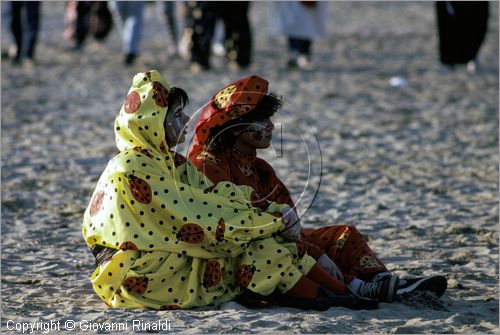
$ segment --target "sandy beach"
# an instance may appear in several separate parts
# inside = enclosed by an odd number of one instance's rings
[[[439,72],[434,2],[333,2],[328,4],[328,37],[314,42],[314,72],[288,71],[286,67],[286,40],[269,29],[270,2],[252,2],[250,12],[254,40],[253,63],[248,70],[228,70],[223,58],[214,55],[210,72],[191,73],[184,59],[168,57],[165,47],[169,41],[159,6],[155,1],[146,7],[141,56],[131,68],[122,66],[121,40],[116,27],[103,44],[89,38],[81,53],[65,50],[62,35],[64,27],[64,2],[43,2],[36,66],[14,66],[3,56],[1,64],[1,212],[1,327],[3,334],[20,333],[23,327],[35,327],[34,333],[116,333],[135,333],[158,324],[156,333],[499,333],[499,93],[498,2],[491,2],[488,34],[480,52],[481,71],[471,74],[463,68],[447,73]],[[335,308],[320,312],[274,307],[263,310],[248,309],[233,302],[220,307],[183,311],[126,310],[110,309],[94,294],[89,278],[94,269],[94,259],[81,237],[81,222],[96,182],[115,150],[113,124],[135,73],[151,69],[158,69],[172,85],[184,88],[190,95],[188,111],[196,122],[197,112],[215,91],[232,81],[253,73],[270,80],[270,90],[284,97],[286,104],[275,120],[279,125],[271,150],[262,151],[291,190],[306,228],[337,224],[355,224],[390,270],[402,277],[441,274],[447,278],[449,288],[440,300],[427,293],[404,298],[396,303],[381,303],[379,310],[363,311]],[[11,43],[4,1],[2,5],[2,56]],[[176,149],[185,155],[187,144]]]

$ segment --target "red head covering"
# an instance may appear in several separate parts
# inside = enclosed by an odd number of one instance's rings
[[[236,81],[227,86],[214,95],[209,103],[204,108],[195,127],[195,137],[194,142],[189,154],[190,157],[197,154],[202,150],[210,135],[210,130],[215,127],[222,125],[230,121],[238,118],[252,111],[261,100],[268,93],[268,81],[256,75],[253,75]]]

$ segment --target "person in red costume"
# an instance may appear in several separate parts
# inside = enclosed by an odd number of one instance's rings
[[[261,77],[254,75],[236,81],[228,85],[214,95],[209,103],[205,105],[195,126],[195,137],[189,153],[189,158],[194,165],[215,184],[224,181],[230,181],[238,185],[246,185],[252,188],[252,205],[263,210],[272,202],[289,205],[280,213],[294,221],[288,234],[294,239],[304,244],[308,254],[314,257],[319,265],[340,283],[348,286],[350,290],[363,297],[374,298],[384,302],[392,302],[401,294],[419,290],[430,290],[440,297],[446,289],[446,278],[438,275],[407,279],[401,279],[391,273],[371,249],[354,225],[336,225],[310,230],[303,230],[295,210],[295,204],[287,188],[280,179],[271,165],[257,156],[257,150],[270,147],[274,125],[270,118],[282,106],[282,101],[272,93],[268,93],[269,83]]]

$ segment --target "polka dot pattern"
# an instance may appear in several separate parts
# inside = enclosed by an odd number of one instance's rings
[[[156,71],[135,75],[130,91],[137,92],[142,102],[134,113],[126,113],[123,106],[115,122],[115,131],[119,153],[111,159],[97,183],[95,191],[85,214],[82,230],[88,247],[99,245],[112,249],[111,256],[97,267],[91,277],[94,289],[108,306],[126,308],[184,309],[209,305],[219,305],[231,300],[245,287],[257,293],[268,294],[277,288],[288,290],[304,271],[308,270],[307,261],[315,260],[305,255],[301,261],[292,255],[297,254],[296,245],[277,240],[273,235],[285,228],[282,221],[249,205],[251,190],[247,187],[239,187],[231,183],[212,184],[197,168],[182,156],[170,151],[164,140],[163,121],[167,110],[159,105],[162,94],[153,83],[158,81],[167,91],[169,86]],[[293,277],[280,275],[282,271],[293,273]],[[298,270],[296,262],[302,262],[303,270]]]

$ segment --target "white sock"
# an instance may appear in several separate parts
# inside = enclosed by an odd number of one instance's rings
[[[348,287],[355,293],[357,293],[360,287],[363,282],[359,279],[355,277],[354,277],[350,283],[349,282]]]

